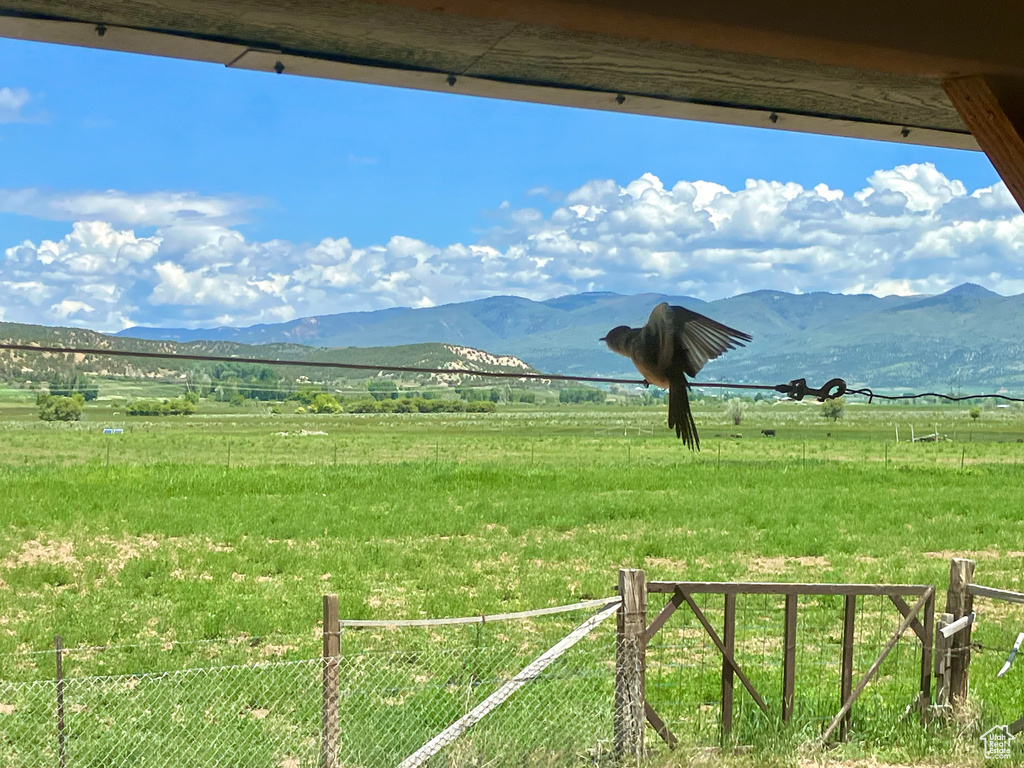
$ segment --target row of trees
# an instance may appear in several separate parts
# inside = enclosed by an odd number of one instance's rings
[[[307,406],[300,406],[300,412],[336,414],[345,412],[356,413],[487,413],[496,411],[496,404],[490,401],[468,401],[445,399],[410,398],[390,399],[377,399],[369,398],[342,403],[334,396],[328,393],[318,393]]]
[[[195,404],[187,397],[159,400],[137,400],[127,406],[126,411],[127,415],[140,416],[190,415],[195,412]]]
[[[583,386],[568,386],[560,390],[559,395],[559,403],[599,403],[603,404],[606,400],[606,395],[603,390],[591,387]]]
[[[460,399],[468,402],[489,401],[493,403],[536,403],[536,392],[522,389],[502,388],[458,387],[454,390]],[[426,390],[422,391],[400,390],[395,381],[383,379],[375,379],[367,382],[367,389],[372,398],[379,401],[410,398],[435,399],[446,399],[444,392]]]

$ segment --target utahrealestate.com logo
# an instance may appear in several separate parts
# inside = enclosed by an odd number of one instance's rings
[[[992,728],[980,737],[985,747],[984,755],[986,759],[1010,759],[1010,742],[1016,738],[1010,731],[1008,726],[1004,725],[1000,725]]]

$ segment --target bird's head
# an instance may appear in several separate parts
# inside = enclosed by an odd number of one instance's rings
[[[604,337],[598,340],[605,342],[609,348],[618,353],[624,349],[625,341],[629,337],[631,329],[629,326],[622,325],[614,328]]]

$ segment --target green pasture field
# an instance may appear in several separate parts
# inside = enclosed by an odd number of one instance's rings
[[[1024,410],[985,407],[977,422],[962,407],[847,404],[841,421],[828,422],[814,403],[750,404],[736,426],[721,403],[702,403],[695,410],[703,451],[691,454],[665,428],[663,407],[522,405],[492,414],[272,415],[265,405],[235,409],[203,403],[194,417],[128,418],[106,401],[87,404],[82,423],[42,423],[25,392],[0,393],[0,679],[30,681],[53,676],[53,635],[72,648],[64,672],[70,676],[170,670],[203,664],[316,658],[320,648],[321,595],[338,593],[342,618],[401,619],[489,614],[558,605],[612,595],[620,567],[644,567],[651,579],[932,583],[944,588],[952,555],[976,558],[978,582],[1019,590],[1024,570],[1024,432]],[[917,685],[913,643],[901,642],[902,657],[888,661],[876,690],[892,691],[892,701],[867,692],[854,718],[854,738],[827,758],[981,765],[980,730],[1024,714],[1024,667],[996,681],[1006,648],[1024,627],[1024,611],[991,603],[980,608],[976,639],[994,649],[978,654],[972,669],[977,720],[924,726],[902,714]],[[808,716],[789,729],[759,719],[737,683],[738,742],[755,748],[729,758],[738,763],[822,761],[804,747],[838,707],[837,659],[831,657],[841,626],[839,602],[809,601],[800,613],[806,671],[796,682]],[[694,748],[718,743],[713,720],[720,660],[680,624],[652,652],[651,691]],[[349,648],[520,643],[515,629],[486,628],[433,634],[348,632]],[[778,606],[762,598],[741,605],[741,629],[769,650],[782,640]],[[865,600],[857,669],[864,672],[900,615]],[[775,713],[777,668],[766,663],[757,669]],[[583,617],[570,615],[538,630],[553,642]],[[916,435],[940,433],[943,442],[909,443],[912,426]],[[702,753],[683,749],[665,764],[682,764]],[[550,643],[520,644],[526,661]],[[720,621],[720,605],[705,601],[711,621]],[[690,723],[690,703],[711,715]],[[124,428],[124,434],[103,435],[103,426]],[[652,596],[652,615],[664,599]]]

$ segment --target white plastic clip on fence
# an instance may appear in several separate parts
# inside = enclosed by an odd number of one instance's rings
[[[1024,640],[1024,632],[1019,633],[1013,646],[1009,653],[1008,657],[1001,670],[997,673],[997,677],[1002,677],[1009,670],[1015,659],[1022,643]]]
[[[945,639],[973,624],[977,615],[973,611],[970,615],[962,617],[939,630]]]

